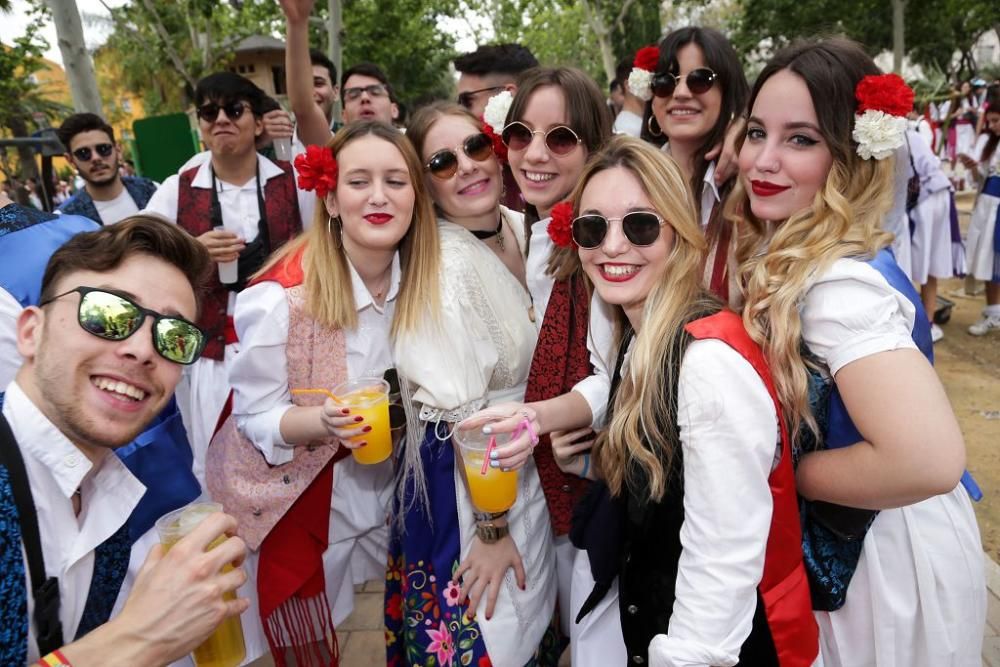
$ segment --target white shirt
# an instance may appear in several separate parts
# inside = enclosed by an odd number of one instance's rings
[[[123,187],[122,191],[118,196],[111,200],[101,201],[94,199],[93,203],[97,210],[102,223],[106,225],[116,223],[126,218],[139,212],[139,208],[127,190]]]
[[[594,367],[594,374],[582,380],[572,388],[588,402],[592,415],[592,426],[597,429],[603,425],[610,388],[610,371],[614,363],[612,311],[599,297],[595,291],[591,299],[588,332],[588,347],[591,362]],[[555,280],[546,271],[549,255],[555,245],[547,231],[550,217],[532,224],[528,256],[526,262],[526,280],[535,309],[537,330],[540,332]]]
[[[280,429],[281,417],[293,406],[288,379],[286,349],[288,337],[289,309],[284,288],[276,282],[266,281],[249,287],[238,295],[234,317],[241,348],[231,364],[229,375],[233,391],[233,411],[240,431],[260,449],[269,464],[278,465],[291,461],[295,448],[283,439]],[[382,376],[385,370],[392,367],[390,332],[401,275],[398,254],[393,257],[389,290],[383,307],[377,305],[355,269],[349,262],[354,302],[357,308],[358,324],[356,329],[344,330],[348,378]]]
[[[695,340],[686,348],[678,380],[678,420],[683,458],[684,490],[684,520],[680,531],[681,551],[676,582],[676,596],[667,632],[654,637],[649,644],[649,665],[657,667],[686,667],[736,664],[742,644],[749,635],[757,602],[756,590],[761,578],[773,507],[768,481],[780,443],[774,405],[759,375],[746,360],[722,340]]]
[[[122,527],[145,492],[145,488],[110,450],[96,466],[47,419],[15,382],[7,386],[3,411],[21,451],[37,513],[41,543],[47,576],[58,578],[61,601],[60,614],[64,638],[68,643],[76,635],[90,589],[96,548]],[[28,660],[33,662],[39,659],[34,621],[29,623]],[[30,575],[25,561],[25,578],[29,619],[33,614],[34,604],[30,589]],[[77,488],[81,489],[81,514],[76,516],[73,509],[72,496]]]
[[[235,185],[216,178],[225,230],[232,231],[248,242],[256,238],[259,215],[256,190],[256,181],[253,177],[245,184]],[[143,212],[157,214],[176,224],[177,215],[179,176],[196,165],[199,169],[191,183],[193,188],[211,189],[212,183],[210,164],[211,151],[204,151],[192,157],[175,175],[168,177],[153,195]],[[305,211],[314,209],[316,196],[312,193],[296,189],[303,230],[312,220],[306,218]],[[284,173],[280,167],[262,155],[257,154],[261,178],[264,183]],[[262,194],[266,200],[266,193],[262,185]]]
[[[622,134],[634,137],[639,139],[642,128],[642,117],[632,112],[623,109],[618,114],[614,121],[613,130],[613,134]]]

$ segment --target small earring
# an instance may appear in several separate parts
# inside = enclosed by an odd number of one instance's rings
[[[341,249],[343,246],[343,226],[341,220],[339,216],[328,216],[328,232],[332,238],[336,248]],[[334,221],[336,221],[337,233],[335,234],[333,229],[334,225]]]
[[[663,135],[662,130],[658,124],[654,115],[651,114],[647,122],[647,128],[650,134],[654,137],[659,137]],[[656,130],[653,129],[655,122],[656,124]]]

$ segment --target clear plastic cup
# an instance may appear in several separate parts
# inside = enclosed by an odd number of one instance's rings
[[[245,660],[246,652],[241,622],[239,616],[233,616],[225,619],[205,641],[193,651],[192,656],[197,667],[237,667]],[[156,528],[162,545],[168,550],[182,538],[188,534],[207,517],[211,514],[222,511],[222,507],[219,503],[205,502],[196,502],[167,514],[156,521]],[[212,549],[225,540],[226,536],[221,536],[207,548]],[[231,600],[236,598],[235,591],[223,594],[224,599]],[[230,571],[233,566],[227,564],[222,571]]]
[[[230,262],[218,262],[218,274],[220,283],[225,284],[235,284],[238,280],[238,260],[234,260]],[[220,225],[213,228],[214,231],[230,231]]]
[[[364,377],[342,383],[334,388],[332,392],[342,404],[350,409],[352,415],[364,417],[362,422],[349,428],[361,429],[365,426],[371,426],[370,431],[353,436],[351,440],[355,442],[367,442],[365,446],[352,450],[352,454],[358,463],[367,464],[375,464],[386,460],[392,454],[392,441],[389,416],[389,384],[380,377]]]
[[[473,505],[480,511],[492,513],[506,511],[514,504],[517,494],[518,471],[504,471],[489,464],[488,453],[491,447],[502,447],[510,441],[511,433],[484,434],[482,430],[483,426],[501,419],[500,417],[479,415],[469,418],[457,425],[453,434],[453,440],[458,444]]]
[[[280,137],[273,140],[273,145],[275,156],[277,160],[289,162],[292,158],[292,137]]]

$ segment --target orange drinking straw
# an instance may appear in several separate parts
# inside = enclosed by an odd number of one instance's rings
[[[325,395],[337,403],[343,405],[343,401],[338,397],[328,390],[317,388],[298,388],[290,390],[293,395],[315,394],[321,394]]]

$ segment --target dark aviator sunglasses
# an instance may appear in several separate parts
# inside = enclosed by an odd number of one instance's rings
[[[213,123],[217,120],[220,110],[224,111],[228,119],[233,121],[237,120],[242,116],[244,112],[250,109],[250,105],[242,100],[221,105],[213,102],[207,103],[197,108],[197,116],[202,120],[209,123]]]
[[[72,151],[73,156],[78,160],[82,162],[89,162],[92,158],[94,151],[102,158],[108,158],[112,153],[115,147],[110,143],[102,143],[94,146],[93,149],[90,147],[82,147]]]
[[[457,174],[459,157],[456,152],[459,148],[471,159],[478,162],[486,161],[494,153],[491,139],[485,133],[477,133],[466,138],[460,147],[453,149],[442,149],[431,155],[425,166],[426,170],[439,179],[446,180]]]
[[[77,312],[78,322],[85,331],[100,338],[111,341],[121,341],[128,338],[141,328],[147,316],[153,317],[152,340],[155,351],[166,360],[183,365],[190,365],[198,359],[206,342],[206,334],[196,325],[181,317],[164,315],[141,306],[125,296],[100,289],[81,286],[47,299],[38,305],[43,306],[74,292],[81,295]]]

